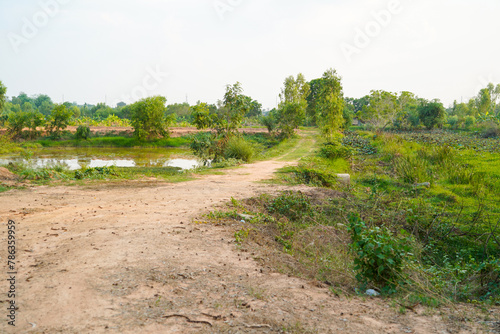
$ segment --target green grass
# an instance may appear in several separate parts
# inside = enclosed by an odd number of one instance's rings
[[[295,147],[282,157],[278,160],[285,161],[295,161],[310,155],[313,154],[314,150],[318,148],[319,143],[320,139],[316,132],[309,131],[307,132],[303,131],[301,136]]]
[[[282,161],[294,161],[309,155],[317,145],[318,136],[316,131],[303,131],[300,135],[296,135],[291,138],[280,140],[267,134],[253,134],[248,136],[247,140],[260,145],[260,152],[258,155],[258,160],[267,160],[275,158]]]
[[[8,136],[4,135],[0,135],[0,154],[18,153],[23,151],[23,149],[19,144],[12,141]]]
[[[389,228],[395,236],[411,237],[412,256],[407,256],[398,284],[398,298],[409,296],[421,296],[422,300],[431,300],[433,305],[447,304],[451,301],[495,303],[500,303],[500,196],[500,155],[491,152],[490,143],[482,148],[449,147],[442,145],[443,139],[438,138],[431,142],[408,141],[402,136],[381,133],[360,132],[353,136],[349,134],[344,142],[355,149],[352,159],[327,159],[309,154],[299,162],[298,166],[283,168],[279,175],[281,182],[331,188],[342,194],[315,208],[314,220],[316,224],[328,226],[343,222],[351,213],[359,214],[369,228]],[[308,263],[309,269],[317,265],[318,259],[337,258],[349,249],[337,249],[338,254],[333,254],[326,249],[317,252],[293,252],[294,247],[302,248],[301,244],[289,235],[279,232],[282,228],[278,223],[275,236],[276,242],[301,263]],[[351,184],[348,188],[332,181],[337,173],[351,173]],[[294,219],[286,224],[298,223],[302,227],[301,219]],[[431,187],[414,185],[430,181]],[[326,277],[335,278],[315,274],[314,278]],[[333,261],[341,267],[346,265]],[[295,230],[294,235],[303,235]]]
[[[159,180],[169,182],[178,182],[189,181],[194,179],[191,172],[183,171],[179,168],[175,167],[141,167],[129,168],[121,167],[84,168],[77,170],[69,170],[63,166],[57,166],[42,168],[33,168],[27,165],[18,164],[18,165],[9,166],[10,170],[25,180],[29,180],[32,184],[43,185],[57,184],[74,185],[82,185],[89,182],[111,182],[125,180],[140,180],[146,178],[156,178]],[[2,189],[5,191],[9,189]]]
[[[297,145],[299,141],[298,136],[293,138],[287,139],[280,141],[276,141],[276,144],[264,150],[259,154],[258,159],[261,160],[267,160],[278,157],[282,156],[288,152],[292,149]]]
[[[141,178],[146,177],[153,177],[158,178],[165,181],[177,183],[186,181],[195,180],[191,173],[186,171],[182,171],[178,168],[174,167],[137,167],[135,168],[116,168],[122,179],[132,180]]]

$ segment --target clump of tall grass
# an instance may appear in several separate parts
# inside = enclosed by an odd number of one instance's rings
[[[427,160],[421,158],[417,156],[413,156],[403,156],[397,157],[394,161],[394,169],[396,173],[403,181],[407,183],[411,183],[428,182],[430,178],[429,172],[430,166]]]
[[[242,160],[246,162],[250,162],[255,155],[255,150],[252,144],[248,142],[242,137],[232,137],[228,142],[224,152],[225,159],[235,159]]]
[[[465,185],[474,183],[477,180],[478,176],[472,167],[458,164],[452,168],[448,169],[448,181],[452,184]]]
[[[430,147],[425,147],[418,151],[418,155],[422,158],[428,160],[431,164],[436,165],[443,167],[448,167],[453,160],[453,155],[456,154],[452,148],[448,146],[444,146],[440,147],[436,147],[428,148]]]

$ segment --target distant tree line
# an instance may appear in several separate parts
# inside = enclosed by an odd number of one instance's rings
[[[373,90],[367,95],[360,98],[344,97],[341,78],[334,69],[329,69],[319,78],[307,81],[303,74],[286,77],[281,90],[279,106],[263,116],[262,105],[256,100],[243,94],[241,84],[231,86],[238,98],[238,117],[232,120],[226,118],[226,123],[233,121],[239,126],[246,124],[262,124],[273,134],[286,138],[292,136],[299,126],[319,126],[327,141],[333,141],[339,128],[349,128],[354,119],[364,125],[376,129],[391,128],[405,130],[424,128],[429,129],[446,126],[455,129],[473,127],[477,122],[500,124],[500,85],[490,84],[467,102],[455,102],[448,109],[438,100],[426,100],[406,91],[397,93],[380,90]],[[165,126],[177,123],[191,124],[200,127],[207,125],[221,127],[222,118],[217,122],[217,117],[228,114],[228,110],[235,107],[227,101],[226,96],[215,104],[198,102],[194,105],[183,103],[166,104],[166,99],[159,97],[147,98],[130,105],[120,102],[114,108],[103,103],[78,105],[75,103],[65,102],[61,104],[54,103],[49,96],[44,94],[29,96],[22,92],[16,96],[8,97],[6,88],[0,81],[0,126],[6,127],[13,136],[26,136],[34,138],[39,135],[42,127],[55,137],[59,136],[69,124],[90,125],[100,122],[106,125],[132,125],[137,137],[146,138],[168,135],[168,131],[145,126],[144,131],[137,129],[139,117],[145,121],[138,111],[151,106],[145,102],[153,103],[155,107],[154,115],[159,119],[154,121],[159,126]]]

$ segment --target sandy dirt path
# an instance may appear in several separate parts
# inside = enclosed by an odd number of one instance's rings
[[[308,281],[275,273],[259,265],[249,252],[241,252],[235,245],[232,227],[193,223],[193,218],[227,202],[232,197],[242,199],[266,192],[277,192],[281,187],[255,182],[271,178],[275,170],[285,165],[284,161],[265,161],[230,170],[224,175],[204,176],[195,181],[173,184],[136,182],[84,187],[37,187],[0,194],[1,245],[0,260],[4,264],[6,257],[7,219],[15,220],[17,227],[18,272],[16,286],[18,311],[15,330],[5,322],[7,281],[2,277],[0,288],[2,295],[0,302],[0,333],[309,333],[448,333],[449,326],[440,316],[423,314],[424,310],[400,315],[383,300],[336,297],[326,288],[318,287]],[[464,327],[453,332],[468,332],[468,326]]]

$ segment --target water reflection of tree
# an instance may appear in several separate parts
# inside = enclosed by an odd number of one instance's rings
[[[163,167],[169,159],[168,157],[163,157],[154,159],[150,158],[138,157],[134,157],[133,159],[137,167]]]
[[[169,158],[169,154],[159,154],[155,152],[140,152],[133,156],[132,158],[134,162],[137,167],[161,167],[167,162]]]

